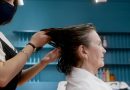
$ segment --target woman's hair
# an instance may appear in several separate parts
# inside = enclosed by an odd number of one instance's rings
[[[55,47],[60,47],[61,49],[61,56],[59,60],[58,59],[58,64],[57,66],[58,70],[62,72],[67,75],[72,71],[72,67],[76,67],[79,66],[80,60],[80,59],[77,53],[77,48],[78,50],[79,45],[85,45],[87,48],[89,45],[89,41],[87,37],[87,33],[92,32],[90,31],[95,30],[95,27],[91,24],[84,24],[80,25],[74,26],[63,28],[54,28],[44,29],[42,30],[48,31],[47,34],[48,35],[52,38],[51,42],[49,43]]]

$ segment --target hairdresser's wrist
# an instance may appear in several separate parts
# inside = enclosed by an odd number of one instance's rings
[[[37,48],[33,43],[30,42],[26,45],[30,45],[33,49],[34,53],[35,52]]]
[[[42,66],[48,65],[50,63],[44,60],[41,60],[40,63]]]

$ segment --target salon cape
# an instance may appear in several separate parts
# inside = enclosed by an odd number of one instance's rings
[[[89,72],[87,70],[73,67],[72,72],[71,74],[67,76],[67,81],[66,90],[112,90],[111,87],[110,87],[103,81],[95,76]]]

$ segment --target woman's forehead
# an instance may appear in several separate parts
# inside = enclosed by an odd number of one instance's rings
[[[91,41],[97,42],[101,42],[101,40],[97,32],[93,30],[94,31],[91,31],[88,35],[88,39]]]

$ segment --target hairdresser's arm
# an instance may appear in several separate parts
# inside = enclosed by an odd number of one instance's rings
[[[22,74],[21,79],[18,84],[18,85],[22,85],[23,84],[29,80],[41,71],[51,62],[55,61],[57,58],[58,60],[58,58],[60,55],[59,51],[61,50],[59,49],[55,49],[53,50],[46,55],[41,61],[41,62],[37,64],[26,70],[23,70]]]
[[[0,87],[3,87],[7,85],[20,71],[23,67],[26,62],[32,53],[34,49],[31,45],[27,45],[22,51],[25,51],[23,52],[18,53],[15,57],[14,57],[4,62],[0,61]],[[31,39],[30,42],[34,44],[36,47],[40,47],[46,43],[50,40],[50,36],[49,38],[46,34],[45,36],[45,32],[39,32],[35,34],[34,34]]]

